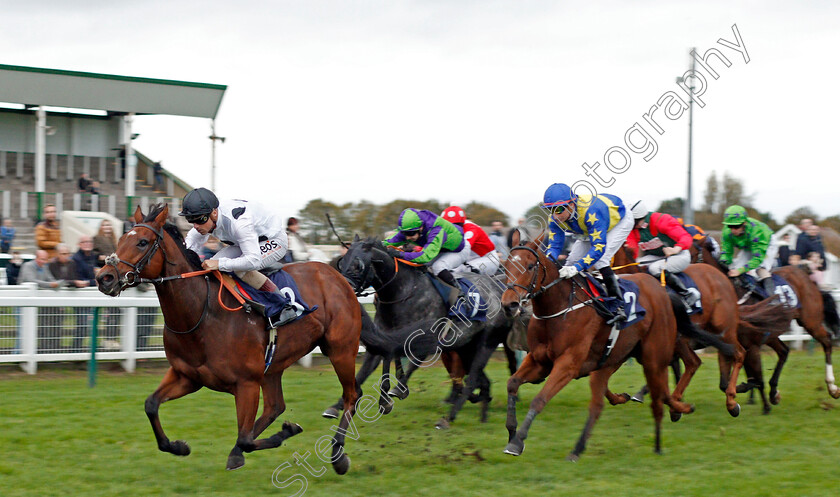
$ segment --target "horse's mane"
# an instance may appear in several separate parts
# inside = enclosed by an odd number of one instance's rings
[[[186,248],[185,241],[179,228],[174,224],[167,221],[164,225],[163,228],[174,240],[187,260],[194,269],[201,269],[201,258],[193,251]],[[142,223],[148,223],[154,221],[166,206],[165,204],[155,204],[150,207],[149,213],[143,218]]]

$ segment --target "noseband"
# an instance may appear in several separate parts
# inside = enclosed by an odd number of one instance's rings
[[[120,290],[137,285],[142,282],[140,274],[158,250],[160,249],[166,260],[166,256],[160,243],[163,237],[163,233],[150,225],[149,224],[135,224],[134,228],[142,227],[146,228],[155,233],[156,237],[152,244],[151,248],[136,264],[120,259],[115,252],[108,256],[105,261],[105,265],[113,267],[119,278]],[[117,265],[121,263],[128,266],[132,269],[121,276]]]

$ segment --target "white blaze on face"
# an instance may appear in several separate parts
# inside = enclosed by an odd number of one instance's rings
[[[132,229],[132,230],[127,233],[128,236],[132,236],[137,234],[136,231]]]
[[[518,261],[517,262],[521,261],[521,257],[518,255],[516,255],[512,257],[513,262],[514,261]]]

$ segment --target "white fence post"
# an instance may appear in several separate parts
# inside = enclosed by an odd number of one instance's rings
[[[81,194],[79,193],[74,193],[73,196],[73,210],[76,211],[80,211],[81,209]]]
[[[28,219],[28,192],[22,191],[20,194],[20,219]]]
[[[20,325],[21,351],[25,359],[21,364],[21,368],[28,374],[35,374],[37,371],[37,332],[38,312],[39,308],[35,307],[21,307]],[[33,283],[24,283],[23,286],[27,287],[27,293],[35,297],[37,293],[37,285]]]
[[[122,351],[127,353],[127,358],[122,361],[122,367],[128,372],[134,372],[136,367],[137,322],[137,317],[138,307],[122,308],[122,317],[121,336],[120,343]]]

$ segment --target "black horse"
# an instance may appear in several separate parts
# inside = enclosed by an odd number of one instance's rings
[[[471,274],[466,278],[481,294],[487,304],[485,321],[477,322],[449,316],[449,308],[437,291],[425,267],[408,264],[390,255],[378,239],[361,240],[357,237],[339,264],[339,269],[358,294],[371,286],[376,292],[375,341],[368,342],[363,334],[362,341],[369,351],[357,376],[358,385],[384,360],[385,378],[389,369],[389,360],[395,360],[399,371],[401,357],[406,357],[411,363],[391,394],[404,399],[408,391],[405,384],[413,371],[420,367],[429,366],[436,362],[443,351],[453,350],[458,353],[468,373],[466,386],[454,397],[449,415],[438,422],[436,428],[447,429],[472,392],[481,388],[482,420],[485,420],[489,400],[489,380],[483,371],[492,354],[505,340],[512,326],[512,320],[503,313],[499,304],[504,287],[501,281],[487,276]],[[335,417],[342,405],[337,404],[325,410],[325,417]],[[387,388],[387,380],[383,379],[383,388]]]

